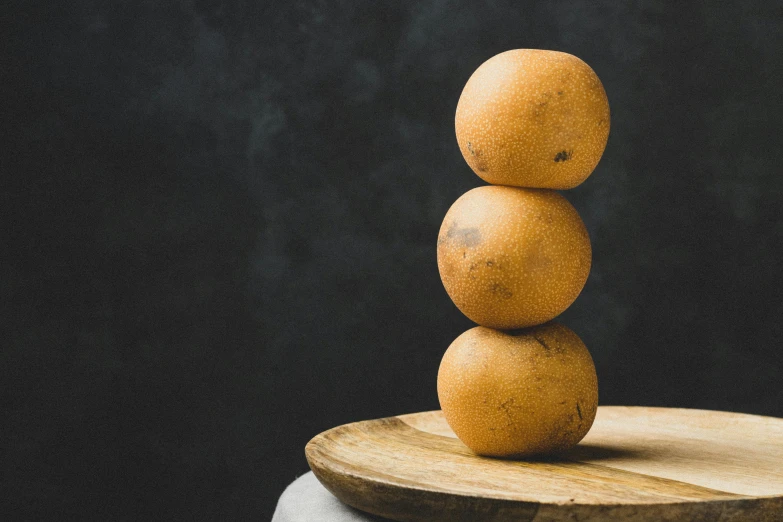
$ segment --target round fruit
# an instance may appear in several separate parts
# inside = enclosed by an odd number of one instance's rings
[[[559,189],[572,188],[582,183],[594,170],[604,151],[609,134],[610,116],[607,96],[597,75],[585,62],[570,54],[555,51],[520,49],[501,53],[484,62],[472,75],[465,86],[458,103],[455,120],[457,140],[464,158],[478,176],[492,184]]]
[[[478,455],[503,457],[524,456],[562,451],[576,445],[588,432],[595,418],[598,400],[597,376],[591,356],[579,337],[571,329],[556,323],[548,323],[520,331],[503,332],[479,326],[465,332],[450,345],[441,362],[437,382],[438,396],[445,419],[459,439]]]
[[[456,305],[468,318],[483,326],[504,329],[527,327],[549,321],[565,310],[576,298],[584,286],[591,266],[591,246],[587,231],[578,213],[564,197],[552,190],[496,186],[483,186],[471,190],[461,196],[447,212],[439,233],[437,248],[438,269],[446,291]]]

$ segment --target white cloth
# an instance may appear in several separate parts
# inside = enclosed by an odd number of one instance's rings
[[[297,479],[285,489],[279,500],[271,522],[383,522],[389,520],[368,514],[362,512],[344,504],[329,492],[318,480],[312,472],[308,472]]]

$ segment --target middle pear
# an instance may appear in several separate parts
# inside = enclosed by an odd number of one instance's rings
[[[438,268],[446,291],[457,307],[471,320],[483,326],[500,329],[522,328],[547,322],[562,313],[579,295],[587,279],[591,265],[591,245],[586,227],[574,207],[562,196],[553,190],[520,188],[504,186],[482,186],[466,192],[449,209],[440,228],[437,247]]]

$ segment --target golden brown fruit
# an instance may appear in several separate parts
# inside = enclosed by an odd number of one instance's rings
[[[594,170],[604,151],[609,134],[610,116],[607,96],[597,75],[585,62],[570,54],[555,51],[520,49],[501,53],[484,62],[472,75],[465,86],[458,103],[455,120],[457,140],[464,158],[479,177],[492,184],[559,189],[572,188],[582,183]]]
[[[445,418],[457,437],[475,453],[487,456],[518,457],[566,450],[579,442],[589,430],[595,418],[598,400],[597,378],[592,358],[580,338],[570,329],[557,323],[548,323],[520,331],[504,332],[479,326],[465,332],[450,345],[441,362],[437,382],[438,397]]]
[[[591,246],[587,231],[578,213],[564,197],[552,190],[497,186],[482,186],[471,190],[461,196],[447,212],[439,233],[437,248],[438,268],[446,291],[456,305],[468,318],[483,326],[504,329],[527,327],[551,320],[567,308],[576,298],[585,284],[591,265]]]

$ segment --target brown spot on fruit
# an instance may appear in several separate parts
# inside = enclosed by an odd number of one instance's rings
[[[438,239],[438,243],[446,242],[450,242],[460,247],[474,248],[481,243],[481,234],[480,230],[474,227],[460,227],[455,220],[450,225],[446,231],[445,235],[441,234]]]
[[[549,345],[542,339],[533,335],[533,337],[545,350],[549,351],[550,349]]]
[[[509,299],[513,297],[513,292],[508,288],[498,283],[492,283],[489,288],[489,291],[493,294],[501,297],[504,299]]]

